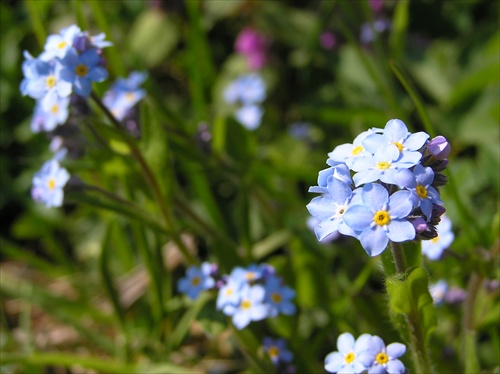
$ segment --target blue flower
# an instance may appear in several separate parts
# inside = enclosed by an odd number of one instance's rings
[[[385,183],[393,184],[397,184],[395,177],[399,170],[403,168],[409,168],[417,164],[422,155],[418,152],[408,152],[400,154],[399,149],[394,145],[387,145],[386,147],[378,149],[372,157],[357,158],[353,163],[351,169],[357,172],[354,176],[353,179],[356,186],[366,183],[373,182],[379,180]],[[418,161],[413,155],[418,154]]]
[[[353,162],[357,158],[368,157],[373,155],[369,152],[363,147],[362,141],[368,136],[376,133],[382,131],[379,129],[370,129],[360,134],[354,139],[353,144],[343,144],[336,147],[332,152],[328,153],[329,158],[335,161],[340,162],[344,162],[348,167],[352,167]]]
[[[20,89],[22,94],[27,95],[37,100],[41,100],[41,104],[45,110],[49,110],[57,103],[58,99],[68,97],[72,91],[72,85],[61,78],[61,74],[63,67],[58,61],[46,62],[39,59],[30,58],[28,53],[27,59],[23,64],[23,72],[26,78],[21,82]]]
[[[243,104],[254,104],[263,102],[266,97],[266,86],[264,80],[256,73],[239,76],[237,79],[230,83],[224,92],[224,97],[227,102],[233,104],[239,102]]]
[[[215,279],[211,276],[212,270],[212,265],[207,262],[203,262],[200,267],[194,266],[190,266],[187,270],[185,278],[181,278],[178,283],[178,288],[179,292],[185,293],[190,299],[195,300],[203,290],[207,290],[213,288],[215,285]]]
[[[268,317],[274,317],[281,313],[287,315],[293,315],[296,311],[296,307],[290,300],[295,297],[295,291],[289,287],[282,284],[281,278],[271,276],[266,279],[265,288],[265,301],[269,306]]]
[[[293,354],[286,348],[286,343],[284,339],[273,339],[269,337],[265,337],[263,341],[263,346],[265,351],[269,356],[273,364],[277,365],[281,362],[287,363],[291,362],[293,358]]]
[[[122,120],[138,101],[142,100],[146,95],[146,91],[140,88],[140,85],[144,82],[147,77],[147,73],[136,72],[132,72],[127,79],[118,79],[112,86],[110,90],[105,93],[103,101],[104,104],[118,120]]]
[[[243,283],[253,283],[262,278],[264,273],[264,268],[260,265],[252,264],[245,268],[239,267],[235,267],[232,271],[229,278],[233,281]]]
[[[226,284],[219,289],[218,296],[216,302],[216,306],[218,310],[222,310],[228,305],[234,306],[238,305],[241,299],[240,290],[244,283],[235,280],[229,277]]]
[[[263,110],[260,106],[248,104],[241,107],[235,112],[235,116],[238,122],[239,122],[247,129],[252,131],[256,129],[260,126],[263,114]]]
[[[400,152],[406,156],[407,162],[413,162],[414,165],[419,162],[422,155],[418,150],[423,147],[426,141],[429,137],[428,133],[422,132],[411,134],[404,123],[398,119],[392,119],[387,122],[383,134],[371,134],[364,139],[362,143],[369,152],[375,153],[380,149],[389,146],[395,146],[398,150]]]
[[[59,34],[52,34],[48,36],[44,47],[44,51],[40,57],[43,61],[49,61],[55,58],[63,59],[65,55],[69,48],[73,47],[73,41],[76,35],[80,33],[81,31],[79,27],[75,25],[72,25],[68,27],[61,30]]]
[[[248,325],[252,321],[256,321],[264,319],[268,316],[268,306],[264,304],[265,288],[261,285],[255,285],[251,286],[247,284],[244,284],[239,291],[240,301],[238,305],[226,304],[223,309],[224,314],[232,316],[232,322],[237,329],[242,329]]]
[[[436,304],[441,304],[444,300],[446,293],[448,290],[448,284],[445,280],[441,279],[439,281],[429,286],[429,291],[435,305]]]
[[[344,223],[343,217],[351,203],[353,192],[350,186],[331,175],[327,181],[327,193],[321,196],[313,198],[311,202],[306,206],[312,216],[318,219],[321,222],[316,226],[314,230],[318,240],[321,241],[338,231],[343,234],[356,237],[358,236],[353,229]]]
[[[361,193],[361,198],[362,204],[351,205],[343,215],[344,222],[353,230],[361,233],[359,239],[366,252],[371,256],[379,255],[387,246],[389,240],[396,242],[401,242],[414,239],[416,233],[414,227],[406,218],[412,210],[413,206],[409,198],[411,192],[405,191],[397,191],[389,197],[388,191],[382,185],[369,183],[364,186]]]
[[[351,185],[352,181],[350,174],[349,167],[345,163],[332,160],[328,159],[326,163],[332,167],[320,171],[318,174],[318,186],[313,186],[309,188],[308,192],[317,193],[329,193],[327,185],[329,178],[333,176],[335,178],[345,183]]]
[[[452,230],[452,225],[451,221],[447,217],[443,215],[440,222],[436,227],[436,229],[438,236],[432,239],[428,240],[424,240],[421,242],[422,246],[422,252],[428,259],[433,260],[438,260],[442,255],[443,251],[449,247],[452,243],[454,239],[454,234]]]
[[[368,349],[368,342],[371,337],[369,334],[363,334],[355,341],[351,333],[342,333],[337,340],[337,351],[332,352],[325,357],[325,370],[331,373],[361,373],[367,368],[360,361],[360,354]]]
[[[62,168],[57,160],[52,159],[44,163],[41,169],[33,177],[31,193],[34,200],[42,203],[48,207],[58,207],[62,205],[64,193],[63,194],[63,189],[70,177],[70,176],[66,169]]]
[[[434,173],[431,167],[424,167],[421,165],[416,165],[412,173],[409,169],[401,169],[396,176],[396,179],[400,187],[408,189],[411,193],[411,198],[415,207],[419,207],[427,218],[430,219],[432,212],[433,204],[440,205],[444,205],[440,198],[438,191],[433,187],[431,185],[434,180]]]
[[[405,368],[402,362],[398,358],[402,356],[406,351],[406,346],[400,343],[395,343],[389,344],[386,348],[385,344],[381,338],[377,336],[371,336],[367,342],[367,350],[361,353],[359,357],[359,361],[368,368],[368,374],[382,374],[386,373],[395,374],[402,374],[405,372]]]
[[[57,100],[48,111],[43,106],[40,99],[38,100],[36,105],[31,123],[31,130],[35,133],[43,131],[52,131],[58,125],[64,124],[68,117],[69,111],[68,109],[70,101],[69,97],[64,98],[57,98]]]
[[[77,52],[74,48],[70,48],[62,60],[64,67],[60,72],[61,78],[67,82],[72,83],[75,93],[81,96],[88,97],[91,91],[91,83],[94,81],[101,82],[107,78],[108,72],[102,67],[98,66],[100,58],[95,49],[89,49],[80,55]]]

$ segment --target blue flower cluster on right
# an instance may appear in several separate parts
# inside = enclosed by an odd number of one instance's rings
[[[319,172],[318,185],[310,188],[309,192],[323,194],[314,198],[306,207],[319,222],[314,230],[319,242],[339,233],[357,238],[369,256],[376,256],[383,252],[389,242],[403,242],[416,239],[430,240],[438,236],[436,229],[445,210],[437,189],[448,181],[441,172],[446,168],[450,151],[449,143],[441,135],[431,140],[426,132],[410,133],[404,123],[398,119],[389,120],[384,129],[372,128],[358,135],[351,144],[338,145],[330,154],[327,163],[330,167]]]

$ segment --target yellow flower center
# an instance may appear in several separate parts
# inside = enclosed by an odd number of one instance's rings
[[[437,243],[439,240],[439,235],[435,237],[429,240],[433,243]]]
[[[351,363],[353,362],[355,358],[355,354],[353,352],[349,352],[351,353],[346,354],[344,358],[346,363]]]
[[[52,190],[56,187],[56,182],[54,178],[50,178],[48,181],[48,187],[51,191]]]
[[[385,161],[380,161],[382,162],[377,163],[376,167],[381,170],[385,170],[389,168],[391,165],[390,163]]]
[[[59,106],[56,104],[55,105],[54,104],[50,110],[53,115],[57,114],[59,110]]]
[[[273,302],[278,303],[280,303],[282,301],[282,297],[279,293],[275,292],[271,294],[271,298]]]
[[[81,77],[86,76],[88,72],[88,68],[83,64],[79,64],[75,69],[75,73],[79,76]]]
[[[233,294],[233,290],[232,288],[228,288],[225,292],[226,296],[229,296]]]
[[[272,359],[273,358],[278,357],[280,352],[279,348],[275,346],[272,346],[268,348],[268,353]]]
[[[358,146],[354,147],[351,153],[354,157],[355,156],[362,152],[365,149],[361,146]]]
[[[251,305],[251,301],[247,300],[243,300],[241,303],[241,308],[244,309],[248,309],[250,308],[252,304]]]
[[[380,352],[382,353],[377,354],[376,358],[375,359],[378,364],[386,364],[389,360],[389,359],[386,353]]]
[[[198,286],[201,282],[200,278],[196,276],[197,277],[193,277],[191,280],[191,284],[194,286]]]
[[[127,102],[132,102],[134,100],[135,96],[133,92],[128,92],[125,94],[125,98]]]
[[[423,198],[423,199],[427,198],[427,191],[425,187],[426,186],[421,185],[417,185],[416,190],[417,193],[419,197]]]
[[[246,280],[251,281],[255,280],[256,278],[256,274],[253,272],[247,272],[245,275]]]
[[[403,145],[401,143],[397,142],[393,142],[393,144],[397,147],[400,152],[403,150]]]
[[[65,41],[61,41],[63,42],[60,42],[57,46],[58,49],[62,49],[67,46],[67,43]]]
[[[56,79],[53,75],[49,75],[46,79],[46,85],[48,89],[53,88],[56,84],[57,83]]]
[[[373,218],[376,224],[380,226],[384,226],[388,224],[390,221],[390,217],[387,211],[383,210],[381,210],[376,213],[375,212],[374,218]]]

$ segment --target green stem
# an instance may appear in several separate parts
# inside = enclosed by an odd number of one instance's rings
[[[113,115],[93,91],[90,96],[108,118],[115,127],[119,130],[119,134],[129,147],[133,156],[138,163],[143,174],[152,191],[155,200],[163,216],[167,230],[171,230],[173,233],[172,238],[178,248],[182,253],[184,257],[189,264],[196,264],[199,262],[191,253],[181,239],[176,229],[174,220],[166,206],[165,201],[162,195],[157,181],[154,175],[133,138],[127,134],[123,132],[123,127],[117,119]]]
[[[397,272],[400,273],[405,273],[407,269],[406,259],[403,250],[402,246],[400,243],[396,243],[391,241],[390,246]]]
[[[477,358],[476,341],[476,335],[474,317],[474,310],[476,305],[476,301],[479,290],[483,280],[483,276],[477,273],[473,273],[469,279],[467,287],[467,295],[463,305],[462,326],[463,324],[463,347],[465,360],[465,373],[471,373],[480,372]]]

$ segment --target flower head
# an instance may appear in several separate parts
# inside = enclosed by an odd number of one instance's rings
[[[70,176],[66,169],[62,168],[57,160],[53,159],[44,163],[40,171],[37,172],[33,177],[31,194],[34,200],[42,203],[48,207],[58,207],[62,205],[63,199],[63,189],[70,177]]]
[[[338,351],[332,352],[325,357],[325,370],[331,373],[362,373],[366,368],[360,361],[360,354],[368,349],[367,343],[371,336],[368,334],[363,334],[355,341],[354,337],[349,333],[342,333],[337,340],[337,347]]]
[[[406,351],[406,346],[400,343],[395,343],[389,344],[386,348],[385,344],[381,338],[377,336],[371,336],[367,342],[367,350],[361,353],[359,359],[362,364],[368,369],[368,373],[379,374],[389,373],[402,374],[405,372],[405,368],[402,362],[398,358],[402,356]]]
[[[248,27],[241,31],[236,40],[235,45],[236,51],[244,56],[250,69],[257,70],[263,67],[267,61],[267,49],[268,41],[266,37],[253,28]]]
[[[240,75],[237,79],[230,83],[224,92],[224,97],[227,102],[232,104],[233,103],[240,102],[244,104],[253,104],[260,103],[266,98],[266,86],[264,80],[256,73]]]
[[[65,55],[69,48],[73,47],[73,42],[76,35],[77,35],[82,31],[79,27],[75,25],[70,26],[62,29],[59,34],[52,34],[48,36],[44,47],[44,51],[41,56],[40,56],[42,60],[49,61],[55,58],[63,59]]]
[[[146,91],[140,88],[140,85],[144,82],[147,77],[147,74],[142,72],[133,72],[125,79],[122,78],[117,80],[112,86],[110,90],[105,93],[103,101],[104,104],[118,120],[122,121],[129,111],[141,100],[146,96]]]
[[[281,279],[275,276],[271,276],[266,279],[265,286],[265,301],[269,306],[269,311],[268,313],[269,317],[274,317],[281,313],[287,315],[291,315],[295,313],[296,309],[295,305],[291,301],[295,296],[295,291],[289,287],[283,284]]]
[[[44,107],[41,100],[38,100],[36,105],[31,123],[31,130],[35,133],[43,131],[47,131],[46,132],[54,130],[57,125],[60,125],[65,123],[68,117],[69,112],[68,109],[70,98],[66,97],[67,98],[56,98],[56,100],[51,107],[47,111]]]
[[[223,312],[227,315],[232,316],[232,322],[237,329],[242,329],[248,325],[252,321],[258,321],[264,319],[268,316],[268,307],[264,304],[265,290],[263,286],[259,285],[252,285],[244,284],[239,291],[240,301],[238,305],[228,304],[224,305]]]
[[[286,347],[286,343],[284,339],[273,339],[269,337],[265,337],[263,341],[263,346],[265,351],[269,356],[272,362],[277,365],[281,362],[288,363],[292,361],[293,355]]]
[[[379,184],[371,183],[364,186],[361,193],[361,198],[362,204],[351,205],[344,214],[343,219],[346,224],[356,232],[360,232],[359,239],[366,252],[371,256],[379,255],[386,247],[389,240],[396,242],[401,242],[414,239],[416,233],[414,227],[406,218],[413,209],[412,203],[409,198],[410,193],[407,191],[398,191],[390,196],[385,188]]]
[[[215,279],[211,276],[212,266],[209,262],[203,262],[200,267],[194,266],[190,266],[187,270],[185,278],[181,278],[178,283],[178,290],[183,293],[187,294],[187,296],[193,300],[195,300],[203,290],[207,290],[213,288],[215,285]]]

